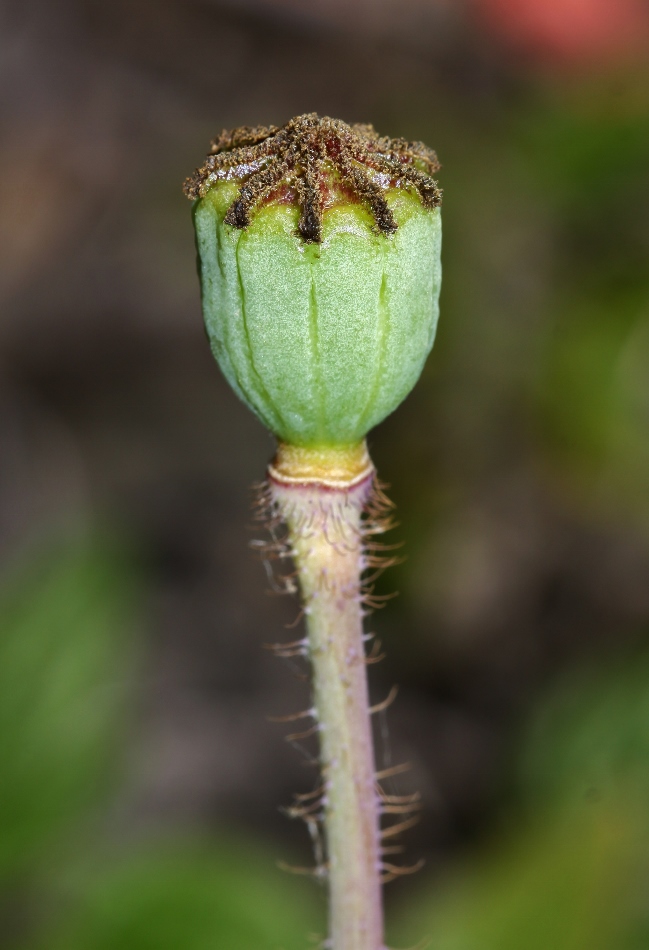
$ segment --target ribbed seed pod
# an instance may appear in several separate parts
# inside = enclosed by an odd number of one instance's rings
[[[441,277],[441,220],[435,183],[403,154],[392,161],[396,168],[386,174],[384,158],[396,153],[393,143],[366,132],[364,161],[354,157],[353,147],[360,134],[342,123],[305,116],[293,124],[309,120],[307,149],[287,168],[283,153],[292,145],[280,139],[277,152],[248,161],[248,153],[283,135],[281,129],[255,145],[217,153],[186,187],[196,199],[194,213],[204,317],[214,356],[235,391],[282,442],[305,447],[354,444],[397,407],[416,383],[435,338]],[[258,190],[266,192],[254,201],[255,177],[266,176]],[[352,156],[339,161],[341,148],[332,128]],[[311,188],[305,197],[304,179]],[[324,133],[316,123],[327,123]]]

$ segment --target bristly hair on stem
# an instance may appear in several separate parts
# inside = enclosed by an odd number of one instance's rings
[[[292,188],[301,213],[297,231],[305,243],[320,243],[322,239],[322,217],[327,195],[337,190],[360,201],[372,214],[378,230],[385,235],[394,233],[398,227],[384,194],[388,186],[412,188],[418,193],[425,207],[432,209],[440,205],[442,193],[432,176],[440,167],[436,154],[421,142],[380,136],[370,124],[348,125],[342,121],[309,113],[293,119],[282,127],[242,127],[222,132],[212,143],[206,162],[184,183],[185,194],[192,199],[202,198],[218,180],[235,179],[242,182],[238,194],[225,215],[226,223],[241,230],[248,227],[252,211],[283,188]]]
[[[395,527],[393,504],[384,491],[385,486],[374,476],[371,489],[364,503],[359,532],[362,552],[360,564],[363,574],[359,581],[359,598],[364,616],[384,606],[386,598],[373,595],[373,584],[382,571],[402,560],[394,553],[402,544],[383,544],[376,537]],[[416,823],[421,806],[420,794],[402,795],[387,794],[383,786],[384,781],[407,770],[410,764],[404,763],[374,773],[375,789],[379,804],[379,816],[394,819],[380,831],[380,882],[384,884],[419,870],[423,862],[410,865],[398,865],[386,860],[387,855],[403,853],[403,847],[395,843],[398,836]],[[253,541],[252,546],[271,571],[273,591],[295,595],[295,572],[272,572],[270,562],[291,563],[295,554],[283,514],[279,510],[268,481],[254,486],[254,520],[268,531],[270,538],[265,541]],[[282,810],[289,818],[304,820],[314,845],[315,868],[292,868],[282,863],[284,869],[326,880],[329,871],[323,840],[328,784],[324,781],[313,791],[294,795],[294,804]],[[293,744],[318,734],[319,728],[316,708],[312,706],[295,714],[269,717],[272,721],[286,724],[306,720],[306,729],[289,735],[285,738]],[[309,658],[308,638],[304,636],[296,640],[265,645],[279,658]],[[369,634],[362,639],[375,642],[364,657],[365,665],[373,664],[385,657],[373,635]],[[396,698],[397,690],[394,686],[386,698],[368,709],[370,716],[386,710]],[[305,523],[298,525],[297,533],[310,533],[313,527],[307,514]],[[305,615],[304,606],[296,618],[298,623]],[[336,524],[332,523],[332,532],[336,535]]]

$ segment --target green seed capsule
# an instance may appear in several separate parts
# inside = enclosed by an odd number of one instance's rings
[[[185,188],[195,200],[194,213],[204,317],[214,356],[235,391],[281,441],[300,447],[354,444],[397,407],[416,383],[435,338],[441,277],[439,192],[427,172],[435,158],[424,146],[380,138],[367,126],[353,127],[331,120],[304,115],[281,130],[245,129],[221,135],[209,160]]]

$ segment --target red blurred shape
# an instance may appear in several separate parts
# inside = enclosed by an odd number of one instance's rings
[[[646,0],[472,0],[492,31],[513,45],[541,59],[559,60],[568,63],[595,64],[620,59],[649,48],[649,6]]]

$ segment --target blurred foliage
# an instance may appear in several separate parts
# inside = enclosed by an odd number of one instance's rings
[[[628,940],[635,928],[629,921],[633,907],[628,895],[632,869],[629,865],[630,828],[619,822],[617,815],[598,815],[599,821],[576,820],[537,828],[507,847],[501,847],[466,873],[448,889],[442,889],[425,909],[412,912],[407,934],[429,935],[436,950],[546,950],[618,950],[633,946]]]
[[[649,941],[649,808],[649,655],[645,654],[611,668],[565,675],[540,705],[522,737],[519,792],[508,804],[515,818],[504,820],[476,855],[466,857],[463,864],[445,883],[436,882],[428,893],[424,889],[402,915],[402,942],[430,935],[434,950],[578,950],[640,950]]]
[[[585,798],[597,802],[613,799],[623,794],[637,796],[641,802],[649,801],[649,655],[644,653],[625,661],[615,660],[605,667],[564,674],[550,695],[535,711],[524,739],[519,774],[520,786],[527,809],[532,813],[551,807],[582,805]]]
[[[649,274],[647,263],[649,252],[649,106],[631,90],[620,90],[617,96],[597,95],[587,89],[573,101],[524,117],[522,142],[554,217],[556,274],[549,334],[537,382],[541,424],[550,445],[588,500],[640,515],[647,523],[647,483],[649,475]]]
[[[0,602],[0,759],[1,763],[0,869],[10,904],[16,904],[16,887],[22,895],[17,905],[28,907],[30,937],[13,936],[5,924],[2,944],[40,950],[99,950],[118,947],[124,950],[206,950],[220,946],[233,950],[299,950],[311,925],[319,919],[316,891],[303,881],[293,881],[273,866],[273,856],[237,840],[196,844],[177,837],[172,841],[125,847],[123,854],[108,853],[100,830],[88,826],[88,817],[116,791],[120,753],[130,718],[129,689],[138,652],[134,613],[137,578],[131,558],[97,540],[54,545],[5,579]]]
[[[233,950],[304,950],[309,932],[322,915],[317,912],[316,890],[305,881],[292,879],[273,867],[273,856],[260,848],[252,848],[244,841],[231,838],[227,842],[211,841],[198,846],[179,841],[160,844],[108,865],[103,872],[77,877],[70,891],[65,916],[60,927],[54,927],[38,950],[179,950],[212,950],[227,948]]]
[[[27,868],[54,844],[64,828],[77,821],[85,809],[113,789],[111,753],[121,735],[127,691],[127,675],[133,652],[132,626],[128,621],[132,611],[133,581],[125,559],[96,542],[62,543],[17,569],[5,581],[0,597],[0,797],[0,874],[3,878]]]

